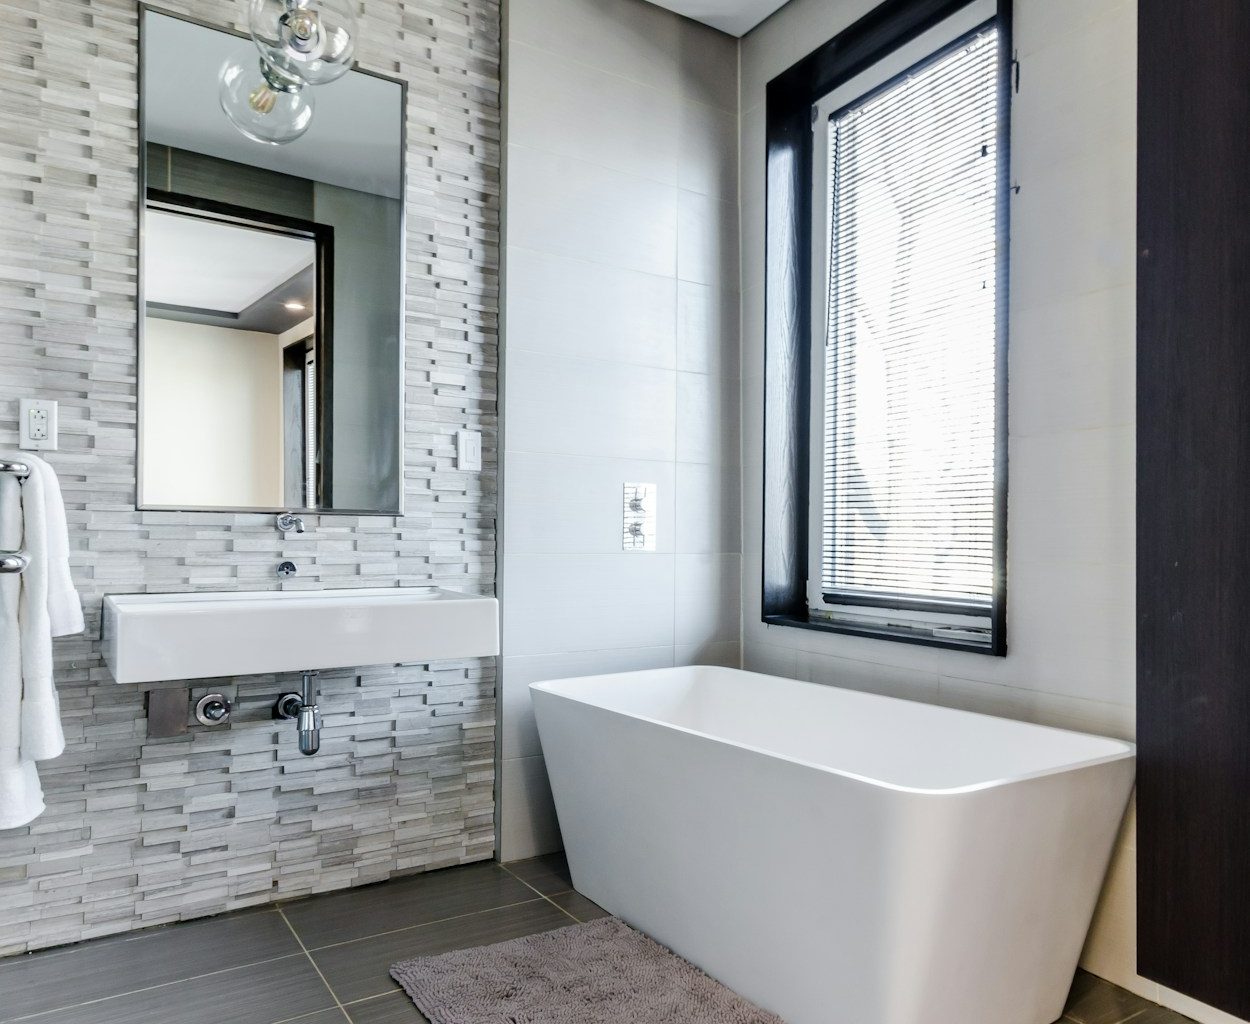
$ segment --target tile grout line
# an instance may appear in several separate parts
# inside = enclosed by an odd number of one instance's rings
[[[379,937],[398,934],[455,920],[459,920],[543,901],[549,903],[575,923],[583,923],[566,910],[501,864],[498,867],[537,895],[538,899],[525,900],[484,909],[420,924],[373,934],[337,943],[314,947],[313,951],[336,948]],[[350,1022],[347,1006],[352,1006],[402,993],[399,989],[374,994],[350,1001],[346,1004],[339,1001],[337,995],[322,974],[322,979],[330,990],[338,1005]],[[288,920],[287,924],[311,961],[310,953]]]
[[[482,909],[435,920],[360,936],[355,938],[313,947],[312,952],[328,949],[332,949],[371,939],[429,927],[479,915],[526,905],[533,902],[539,902],[536,898],[498,906]]]
[[[505,865],[501,863],[500,868],[527,887],[536,893],[562,913],[578,924],[584,923],[565,908],[556,903],[551,897],[540,891],[534,886],[513,872]],[[576,891],[571,889],[561,891]]]
[[[351,1019],[347,1009],[312,957],[310,952],[340,947],[368,939],[410,931],[542,901],[549,904],[574,923],[585,923],[546,894],[502,864],[498,864],[499,868],[537,897],[403,927],[309,949],[285,913],[285,907],[303,900],[278,901],[262,911],[279,915],[300,948],[300,953],[291,953],[147,986],[115,993],[63,1006],[58,1006],[13,1018],[11,1024],[37,1020],[50,1014],[111,1001],[119,998],[162,989],[193,981],[293,958],[302,955],[306,957],[322,981],[335,1004],[324,1009],[337,1008],[349,1024]],[[352,1005],[395,994],[387,991],[353,1001]],[[294,1024],[309,1014],[286,1018],[274,1024]],[[570,888],[551,895],[559,895],[574,890]],[[64,952],[75,952],[72,948]]]
[[[157,990],[211,977],[298,957],[300,953],[290,953],[283,955],[212,971],[116,993],[62,1006],[55,1007],[8,1019],[4,1024],[19,1024],[19,1022],[32,1021],[50,1014],[102,1003],[129,996]]]
[[[296,931],[282,909],[285,903],[274,904],[271,911],[279,915],[300,947],[301,953],[292,953],[169,981],[156,985],[146,986],[63,1006],[58,1006],[13,1018],[7,1024],[20,1024],[27,1021],[35,1021],[50,1014],[106,1002],[123,997],[156,990],[235,971],[303,956],[307,958],[325,985],[335,1004],[347,1021],[351,1019],[344,1004],[338,997],[311,955],[310,951]],[[393,929],[323,946],[313,947],[313,951],[336,948],[364,940],[418,929],[537,902],[540,899],[531,899],[452,916],[397,929]],[[500,865],[511,877],[515,878],[542,899],[547,899],[534,888]],[[355,1004],[393,994],[388,992],[353,1000]],[[293,1018],[287,1018],[274,1024],[292,1024],[308,1014]],[[573,917],[552,901],[547,900],[568,916]]]
[[[1108,1021],[1107,1024],[1131,1024],[1157,1008],[1170,1009],[1161,1005],[1148,1000],[1149,1005],[1133,1011],[1126,1016],[1117,1016],[1114,1021]],[[1066,1011],[1058,1024],[1089,1024],[1088,1019],[1075,1016]],[[1190,1020],[1177,1012],[1169,1010],[1172,1014],[1176,1014],[1176,1024],[1194,1024]],[[1112,983],[1106,981],[1106,984],[1119,988]]]
[[[185,926],[201,925],[224,920],[263,915],[275,911],[278,903],[270,902],[213,913],[144,925],[122,932],[93,935],[67,942],[0,954],[0,978],[8,968],[17,967],[32,958],[47,959],[61,958],[78,954],[93,948],[115,944],[119,946],[155,938],[167,931]]]
[[[336,1006],[343,1014],[345,1019],[350,1022],[350,1018],[341,1001],[323,973],[300,936],[279,905],[277,912],[284,922],[314,970],[322,981]]]
[[[364,1003],[373,1002],[381,999],[407,995],[403,989],[394,989],[394,990],[363,997],[359,999],[353,1000],[343,1006],[346,1011],[346,1007],[359,1006]]]
[[[73,955],[83,951],[93,943],[109,940],[126,942],[149,938],[163,929],[227,918],[233,914],[270,913],[281,914],[289,929],[294,930],[290,922],[281,911],[288,906],[296,906],[324,895],[339,895],[343,893],[318,894],[277,901],[258,910],[248,909],[205,918],[154,926],[148,929],[138,929],[132,933],[119,936],[102,936],[63,946],[37,950],[30,953],[0,957],[0,977],[4,967],[20,965],[24,957],[35,956],[46,958]],[[60,1006],[19,1017],[0,1020],[0,1024],[11,1024],[57,1010],[62,1010],[180,983],[244,968],[264,964],[298,955],[297,953],[288,953],[281,956],[263,959],[173,980],[149,986],[117,992],[80,1003]],[[476,915],[524,905],[538,900],[530,899],[450,916],[386,931],[364,935],[353,939],[312,947],[312,951],[334,948],[362,940],[435,925]],[[523,882],[527,888],[541,896],[535,888]],[[296,941],[303,945],[299,937],[295,934]],[[507,871],[512,877],[517,878],[512,872]]]
[[[301,1021],[305,1021],[326,1012],[333,1008],[327,1007],[327,1008],[307,1014],[302,1014],[293,1018],[286,1018],[272,1024],[297,1024]],[[342,1013],[347,1024],[352,1024],[350,1017],[347,1013],[346,1009],[340,1005],[339,1008]]]

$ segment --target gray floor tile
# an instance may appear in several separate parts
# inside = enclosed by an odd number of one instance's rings
[[[561,852],[542,856],[526,860],[511,862],[506,865],[506,869],[545,895],[550,895],[571,890],[573,887],[565,855]]]
[[[406,993],[399,991],[363,1002],[351,1004],[347,1007],[350,1021],[354,1024],[429,1024],[428,1019],[418,1011]]]
[[[536,899],[532,902],[364,939],[315,951],[312,955],[340,1002],[347,1003],[384,993],[397,987],[388,974],[391,963],[410,958],[488,944],[570,925],[569,917],[545,900]]]
[[[1151,1005],[1148,1009],[1128,1019],[1128,1024],[1196,1024],[1192,1019],[1177,1012],[1161,1006]]]
[[[448,918],[523,902],[533,898],[531,891],[493,862],[443,870],[284,904],[281,909],[305,945],[311,949]]]
[[[508,872],[493,863],[456,868],[283,905],[283,912],[313,951],[326,982],[303,953],[282,914],[262,909],[144,931],[0,961],[0,1024],[37,1013],[29,1024],[429,1024],[388,976],[391,962],[496,942],[606,916],[606,912],[572,889],[563,854],[508,864]],[[1082,971],[1076,976],[1062,1024],[1194,1024],[1188,1018],[1158,1006]],[[344,1002],[352,1002],[346,1011],[335,1006],[327,981]]]
[[[603,909],[581,894],[570,890],[570,891],[553,895],[548,898],[579,921],[584,922],[608,916],[608,912]]]
[[[37,1017],[31,1024],[205,1024],[277,1024],[335,1007],[335,1001],[305,955],[300,955],[235,969],[55,1011]],[[329,1015],[323,1020],[314,1018],[315,1024],[329,1024],[337,1019]],[[341,1011],[336,1010],[338,1023],[343,1020]]]
[[[300,947],[281,916],[271,910],[241,913],[153,929],[0,961],[0,1021],[89,1001],[300,952]]]
[[[1084,971],[1077,971],[1064,1015],[1078,1024],[1121,1024],[1156,1006],[1138,996]]]

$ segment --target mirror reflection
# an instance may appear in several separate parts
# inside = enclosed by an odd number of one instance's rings
[[[224,114],[218,93],[221,68],[257,59],[251,41],[147,9],[143,26],[143,114],[145,158],[141,283],[144,306],[140,346],[140,504],[143,508],[344,511],[396,514],[400,507],[402,393],[402,212],[403,88],[399,83],[356,71],[317,89],[317,116],[304,136],[283,146],[265,145],[241,134]]]

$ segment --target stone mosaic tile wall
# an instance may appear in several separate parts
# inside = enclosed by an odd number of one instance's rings
[[[497,0],[367,0],[362,6],[361,65],[408,80],[405,510],[403,518],[309,517],[307,534],[282,539],[268,516],[136,512],[137,8],[134,0],[0,0],[0,448],[16,445],[19,396],[59,400],[62,450],[51,454],[69,502],[74,574],[86,601],[88,634],[57,642],[58,682],[69,749],[41,770],[50,809],[28,828],[0,832],[0,955],[490,857],[493,851],[494,661],[347,670],[322,677],[323,752],[305,759],[294,748],[294,729],[268,720],[271,700],[298,680],[271,676],[215,681],[238,696],[233,726],[160,741],[147,738],[142,687],[114,685],[101,661],[98,641],[101,597],[109,592],[276,588],[274,566],[285,557],[301,566],[292,588],[436,583],[484,593],[494,586],[499,182],[499,8]],[[247,6],[240,0],[170,0],[165,9],[239,28]],[[464,474],[454,469],[454,431],[467,425],[484,431],[485,473]]]

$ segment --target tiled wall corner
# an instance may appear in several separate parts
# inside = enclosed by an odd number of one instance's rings
[[[49,456],[61,477],[69,510],[73,573],[87,604],[87,634],[56,643],[57,677],[69,749],[40,768],[50,809],[29,827],[0,833],[0,955],[491,856],[494,848],[494,660],[336,671],[322,678],[326,730],[321,754],[305,759],[293,750],[293,731],[269,722],[269,704],[293,680],[264,676],[214,682],[237,688],[239,703],[232,727],[170,740],[147,739],[142,688],[112,684],[99,653],[100,604],[104,593],[274,587],[273,565],[288,557],[302,567],[294,586],[307,588],[431,583],[487,593],[494,587],[498,269],[500,186],[500,13],[497,0],[367,0],[362,6],[361,64],[408,81],[405,515],[401,518],[308,516],[308,533],[281,539],[268,516],[136,512],[137,5],[129,0],[0,0],[5,39],[0,78],[0,447],[16,444],[18,398],[31,395],[61,402],[61,450]],[[244,2],[170,0],[165,9],[239,28],[247,12]],[[465,426],[484,433],[485,472],[465,475],[454,466],[454,431]]]
[[[507,860],[558,848],[559,840],[526,686],[535,680],[681,664],[739,664],[737,161],[737,45],[734,39],[639,0],[514,0],[508,5],[507,172],[503,575],[501,854]],[[621,487],[626,481],[655,483],[659,497],[656,551],[622,552]]]

